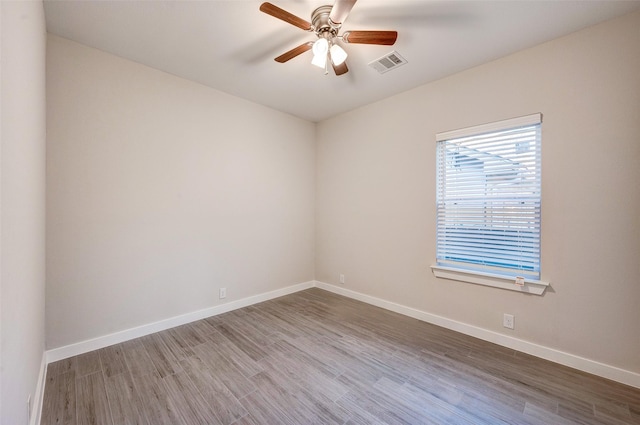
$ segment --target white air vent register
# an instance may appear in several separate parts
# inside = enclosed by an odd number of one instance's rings
[[[381,74],[385,73],[389,71],[407,63],[406,59],[403,58],[396,50],[390,53],[368,64],[368,65],[376,70]]]

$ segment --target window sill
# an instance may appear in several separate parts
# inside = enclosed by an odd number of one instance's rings
[[[525,279],[524,285],[519,285],[515,284],[515,279],[487,273],[483,273],[473,272],[465,270],[434,265],[430,267],[436,277],[482,285],[494,287],[526,293],[538,295],[543,295],[546,289],[550,284],[549,282]]]

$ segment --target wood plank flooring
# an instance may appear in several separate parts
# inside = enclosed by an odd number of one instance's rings
[[[613,382],[314,288],[50,364],[48,368],[41,424],[176,425],[222,424],[226,425],[295,424],[640,424],[640,390]]]

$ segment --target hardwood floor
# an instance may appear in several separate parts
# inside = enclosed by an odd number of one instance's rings
[[[185,424],[459,424],[640,424],[640,390],[613,382],[314,288],[287,296],[50,364],[48,368],[41,424],[177,425]]]

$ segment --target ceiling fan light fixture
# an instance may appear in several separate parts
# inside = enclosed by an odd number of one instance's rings
[[[313,44],[312,51],[314,55],[311,63],[316,66],[322,68],[326,67],[327,58],[327,54],[329,50],[329,45],[328,41],[324,38],[320,38]]]
[[[316,66],[322,68],[326,68],[327,56],[326,54],[320,54],[318,55],[314,55],[312,60],[311,63]]]
[[[337,66],[342,64],[346,59],[347,57],[347,53],[341,47],[334,43],[330,49],[331,58],[333,63],[333,64]]]
[[[316,42],[314,42],[312,49],[314,56],[322,55],[326,55],[329,49],[329,44],[327,39],[323,38],[319,38]]]

